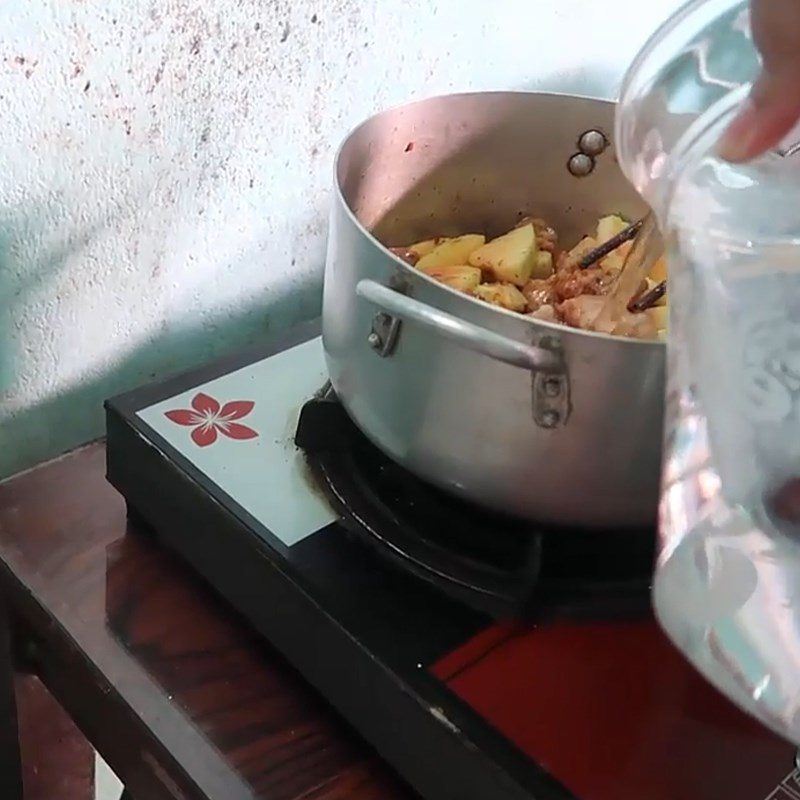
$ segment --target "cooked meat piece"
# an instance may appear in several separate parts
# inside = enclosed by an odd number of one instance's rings
[[[558,243],[558,237],[556,232],[544,219],[527,216],[519,221],[515,228],[522,227],[529,224],[533,225],[536,236],[537,247],[541,251],[545,251],[555,253]]]
[[[558,243],[558,237],[556,231],[551,227],[542,219],[535,218],[532,220],[536,236],[537,244],[539,251],[546,251],[551,253],[555,253]]]
[[[608,279],[603,270],[596,268],[585,269],[575,268],[573,269],[565,269],[556,274],[553,286],[554,295],[558,301],[562,301],[584,295],[601,295],[608,284]]]
[[[612,335],[641,339],[655,339],[658,335],[658,330],[655,325],[651,316],[646,313],[631,313],[626,311],[621,314],[613,328]]]
[[[605,301],[605,297],[588,295],[568,299],[555,307],[563,323],[573,327],[591,331]],[[612,335],[643,339],[656,339],[658,332],[652,319],[645,313],[637,313],[623,312],[617,321],[612,330],[608,331]]]
[[[554,277],[544,279],[531,279],[522,289],[522,293],[525,297],[527,302],[527,311],[534,312],[542,306],[552,304],[555,298],[555,294],[553,289]]]
[[[565,300],[556,306],[556,311],[563,322],[571,327],[587,329],[591,329],[592,324],[602,308],[605,298],[594,295],[583,295]]]
[[[555,309],[553,306],[548,304],[549,305],[543,305],[536,310],[528,314],[528,316],[539,320],[556,323],[560,321]]]

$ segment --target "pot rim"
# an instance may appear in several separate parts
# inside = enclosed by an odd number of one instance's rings
[[[606,105],[617,105],[617,101],[569,93],[528,91],[524,90],[493,90],[489,91],[446,93],[395,105],[378,112],[363,120],[351,129],[341,142],[336,151],[333,163],[335,198],[344,207],[348,216],[358,229],[390,259],[407,274],[428,283],[437,289],[447,292],[461,301],[476,305],[483,309],[488,307],[494,312],[527,324],[533,328],[543,327],[563,335],[567,333],[595,339],[607,340],[627,346],[663,349],[666,343],[659,340],[643,340],[574,328],[566,325],[533,318],[500,307],[485,303],[439,282],[412,267],[389,250],[358,220],[344,196],[339,178],[339,167],[343,152],[353,137],[364,127],[381,116],[426,103],[460,97],[494,96],[499,97],[512,95],[585,100]]]

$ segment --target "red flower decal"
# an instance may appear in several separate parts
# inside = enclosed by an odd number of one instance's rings
[[[192,409],[178,409],[165,412],[165,416],[177,425],[193,427],[191,438],[198,447],[205,447],[214,443],[220,434],[235,440],[244,440],[256,438],[259,433],[247,426],[233,421],[247,416],[254,409],[254,401],[232,401],[221,405],[215,398],[199,392],[191,401]]]

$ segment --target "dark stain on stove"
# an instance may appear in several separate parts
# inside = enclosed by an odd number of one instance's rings
[[[319,20],[318,14],[314,13],[311,18],[312,25],[313,24],[318,24]]]
[[[287,20],[284,24],[281,35],[280,40],[279,40],[281,44],[286,42],[288,40],[291,31],[290,24]]]
[[[293,444],[294,451],[302,455],[300,470],[301,476],[307,486],[314,495],[325,503],[326,507],[330,508],[334,510],[329,497],[320,484],[305,454],[300,448]]]
[[[190,51],[191,55],[198,55],[200,52],[202,41],[200,36],[196,35],[193,39],[190,46]]]
[[[413,151],[414,147],[414,142],[412,141],[407,144],[404,150],[405,153],[409,153]]]

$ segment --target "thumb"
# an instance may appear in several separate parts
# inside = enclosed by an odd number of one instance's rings
[[[718,147],[720,157],[730,162],[739,163],[752,159],[777,146],[792,129],[800,118],[800,65],[784,65],[779,72],[765,70],[754,85],[748,98],[724,133]]]

